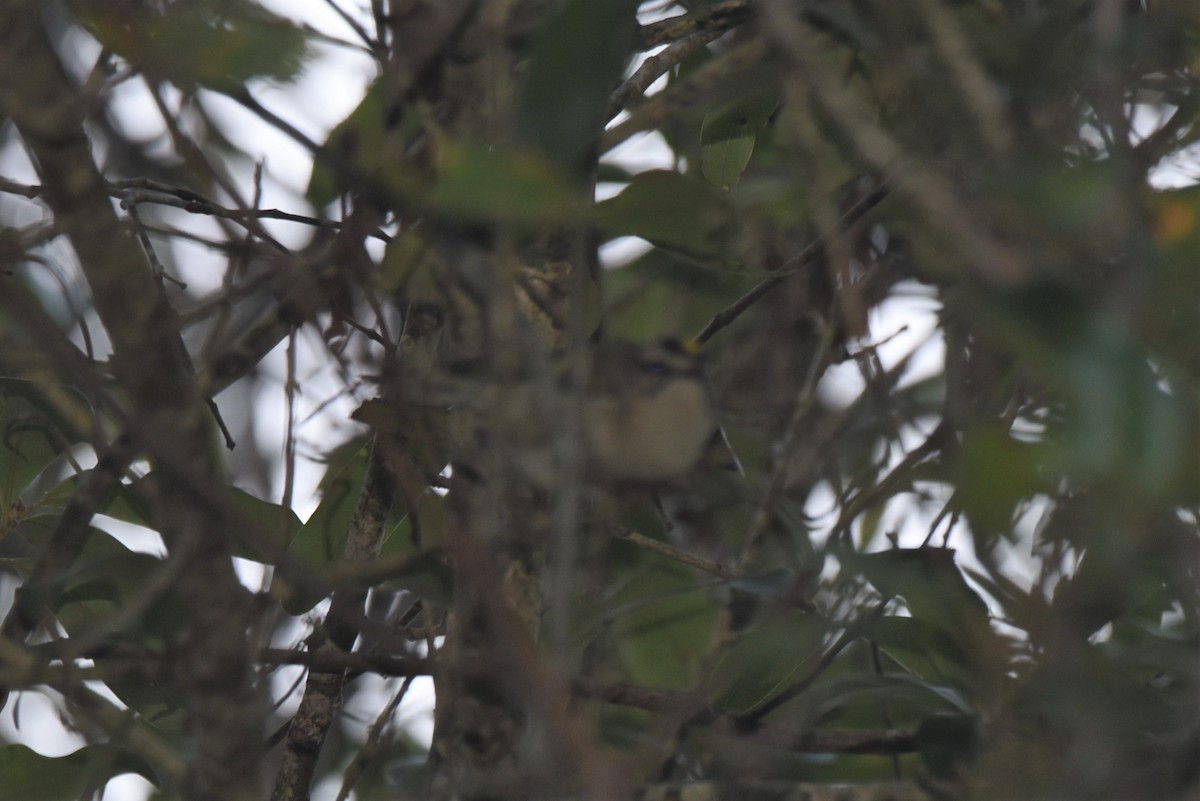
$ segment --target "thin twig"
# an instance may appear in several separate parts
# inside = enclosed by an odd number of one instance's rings
[[[693,568],[700,570],[725,580],[732,580],[738,577],[737,573],[718,562],[701,558],[666,543],[645,536],[637,532],[614,526],[608,529],[610,535]]]
[[[836,232],[846,230],[863,218],[866,214],[889,195],[890,175],[871,191],[865,194],[845,211],[837,221],[835,228],[823,232],[802,249],[782,263],[773,274],[763,280],[728,307],[716,313],[694,339],[698,344],[703,344],[719,331],[730,324],[778,285],[818,258],[824,245]]]

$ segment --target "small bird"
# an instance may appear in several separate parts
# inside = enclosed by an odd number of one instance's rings
[[[654,484],[682,476],[698,465],[717,443],[726,444],[717,419],[712,391],[704,375],[702,363],[695,350],[672,340],[647,347],[627,342],[602,343],[594,348],[589,383],[583,397],[583,421],[587,472],[600,481],[627,484]]]
[[[608,341],[588,345],[582,352],[555,358],[542,371],[501,382],[476,375],[443,376],[435,386],[408,387],[406,400],[428,408],[441,408],[455,418],[452,451],[472,464],[479,464],[471,452],[493,451],[535,485],[551,489],[562,480],[564,459],[579,459],[580,477],[591,483],[612,486],[649,486],[671,483],[702,463],[740,469],[718,423],[715,402],[696,348],[672,340],[647,346],[625,341]],[[578,413],[578,442],[570,447],[568,416]]]

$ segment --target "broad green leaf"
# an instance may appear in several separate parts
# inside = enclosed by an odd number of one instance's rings
[[[90,745],[61,757],[45,757],[22,744],[0,745],[0,801],[76,801],[98,791],[113,777],[127,773],[137,773],[152,783],[157,781],[156,777],[140,758],[125,750],[109,745]]]
[[[224,486],[223,490],[230,510],[244,526],[240,534],[231,538],[235,555],[256,561],[268,563],[274,562],[303,526],[294,511],[279,504],[261,499],[233,486]]]
[[[389,99],[387,82],[378,80],[368,88],[358,106],[336,125],[325,140],[325,148],[333,158],[382,182],[397,193],[415,197],[428,188],[428,176],[414,163],[404,158],[405,145],[418,135],[418,121],[414,115],[405,115],[398,120]],[[325,207],[347,189],[328,160],[319,158],[314,160],[312,172],[305,196],[318,209]]]
[[[141,613],[125,621],[125,626],[113,634],[157,647],[174,640],[185,624],[185,609],[168,582],[165,586],[156,586],[167,562],[159,557],[131,550],[105,532],[93,528],[91,534],[67,576],[53,611],[68,634],[85,636],[108,624],[112,617],[126,612],[130,603],[145,604]]]
[[[962,445],[955,463],[956,484],[955,499],[969,519],[976,535],[1011,529],[1012,518],[1018,503],[1038,491],[1044,483],[1040,475],[1045,450],[1038,445],[1019,441],[999,427],[973,428],[964,432]]]
[[[1189,379],[1145,349],[1128,323],[1116,315],[1095,308],[1077,291],[1060,284],[1045,282],[999,298],[974,298],[964,310],[975,315],[979,326],[1012,348],[1028,372],[1057,393],[1066,406],[1060,422],[1053,424],[1045,461],[1050,474],[1069,473],[1109,482],[1150,499],[1174,487],[1187,451],[1185,407],[1179,391]]]
[[[710,683],[719,707],[727,711],[738,712],[751,709],[805,674],[821,656],[824,635],[828,632],[828,624],[815,616],[796,611],[769,616],[737,637],[722,654]]]
[[[618,83],[633,48],[638,3],[634,0],[568,0],[559,13],[540,32],[534,46],[518,114],[519,128],[524,140],[549,156],[566,175],[583,176],[595,158],[596,142],[603,128],[608,99]]]
[[[709,112],[702,123],[700,139],[701,149],[701,172],[707,180],[719,189],[728,190],[737,182],[752,156],[759,131],[766,127],[779,103],[779,99],[776,93],[756,95]]]
[[[965,700],[953,690],[913,675],[892,672],[880,673],[853,670],[839,674],[828,676],[813,685],[797,703],[804,717],[813,725],[823,719],[846,721],[862,720],[864,714],[869,721],[877,718],[880,703],[889,703],[894,714],[903,712],[906,717],[915,716],[923,717],[932,712],[945,711],[969,713],[970,709]]]
[[[170,80],[187,89],[200,85],[224,91],[239,91],[253,77],[288,81],[298,73],[308,55],[306,34],[297,26],[257,4],[235,0],[195,0],[150,6],[145,4],[118,4],[94,0],[81,4],[80,13],[92,34],[103,44],[150,75]]]
[[[586,199],[569,181],[559,167],[537,153],[498,149],[469,143],[458,143],[447,140],[439,143],[437,154],[437,181],[424,200],[434,212],[454,219],[536,226],[577,222],[583,219],[589,209]]]
[[[668,170],[642,172],[617,196],[597,204],[598,221],[603,229],[612,235],[630,235],[642,237],[653,243],[695,258],[709,260],[719,258],[723,254],[734,213],[718,192],[706,183]]]
[[[884,595],[902,597],[916,623],[925,634],[923,639],[932,659],[947,660],[960,668],[954,678],[979,693],[994,691],[993,683],[1004,669],[1007,657],[1005,646],[992,629],[986,605],[977,593],[967,585],[955,562],[953,549],[924,547],[912,549],[898,548],[871,554],[843,554],[838,556],[849,569],[858,571]]]
[[[912,617],[886,616],[871,623],[863,632],[892,660],[903,670],[932,687],[954,687],[964,691],[978,686],[976,671],[977,656],[970,650],[971,646],[950,633]],[[970,706],[964,701],[960,706],[966,711]]]
[[[987,607],[977,593],[966,584],[955,562],[953,549],[924,547],[920,548],[896,548],[869,554],[838,554],[850,568],[858,571],[884,595],[903,597],[914,617],[935,625],[953,628],[963,621],[988,622]]]
[[[322,499],[318,507],[300,529],[288,548],[290,555],[304,559],[314,565],[325,565],[342,559],[352,516],[361,492],[368,454],[365,442],[361,439],[355,439],[333,451],[328,458],[326,472],[319,486]]]
[[[453,594],[453,573],[442,554],[434,549],[418,552],[414,552],[411,559],[405,561],[402,567],[394,571],[388,579],[378,586],[390,590],[407,590],[424,599],[443,605],[450,604]]]
[[[612,624],[612,632],[621,659],[635,682],[659,689],[683,689],[689,687],[694,679],[716,620],[717,606],[711,596],[685,568],[655,563],[638,572],[614,599],[621,609]]]

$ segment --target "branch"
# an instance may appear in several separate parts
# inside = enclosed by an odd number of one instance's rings
[[[73,668],[61,666],[56,670],[42,663],[25,648],[5,638],[0,638],[0,674],[6,687],[45,685],[59,692],[82,717],[100,728],[116,742],[122,742],[146,760],[166,787],[173,789],[181,787],[185,781],[187,766],[177,755],[174,749],[145,726],[129,711],[118,708],[110,701],[84,685],[82,676],[71,675]]]
[[[660,45],[672,43],[698,35],[706,37],[711,41],[750,19],[753,13],[750,0],[725,0],[702,8],[685,15],[677,16],[642,26],[639,32],[641,49],[647,50]]]
[[[838,231],[848,230],[888,196],[890,177],[863,194],[839,217],[835,228],[822,233],[800,251],[783,262],[775,273],[762,281],[724,310],[717,312],[695,338],[696,343],[703,344],[719,331],[730,324],[778,285],[808,265],[815,262],[821,254],[824,244]]]
[[[764,36],[778,53],[793,66],[793,81],[802,81],[854,151],[875,169],[889,171],[903,163],[910,163],[896,183],[896,191],[908,199],[933,227],[947,237],[980,274],[1001,285],[1008,285],[1019,279],[1028,268],[1023,254],[991,233],[984,224],[968,211],[972,206],[961,196],[950,177],[931,168],[928,164],[914,165],[910,156],[875,120],[877,116],[854,95],[844,90],[841,78],[812,54],[823,52],[810,26],[796,18],[790,5],[782,0],[762,0],[761,26]]]
[[[43,26],[44,4],[38,0],[11,0],[0,5],[0,110],[13,121],[42,179],[45,201],[53,213],[57,227],[69,238],[112,346],[114,374],[130,402],[130,414],[138,420],[137,444],[156,443],[186,454],[204,481],[212,482],[217,473],[217,461],[209,445],[207,411],[191,371],[180,336],[180,322],[132,233],[118,220],[102,176],[92,158],[92,148],[84,124],[86,104],[71,85]],[[167,479],[160,483],[159,509],[172,510],[155,522],[172,552],[191,563],[176,584],[188,612],[187,636],[178,651],[177,674],[193,720],[196,741],[184,792],[187,798],[244,801],[257,797],[261,718],[253,701],[252,664],[244,631],[250,616],[249,596],[234,574],[226,532],[209,524],[205,511],[190,504],[189,489]]]
[[[335,662],[331,671],[311,669],[300,705],[289,726],[284,752],[271,797],[274,801],[309,797],[316,766],[326,736],[340,707],[347,670]],[[350,526],[344,552],[345,561],[352,564],[367,563],[377,559],[392,502],[390,475],[377,448],[372,446],[362,489]],[[366,589],[343,589],[334,592],[328,614],[313,638],[318,642],[309,657],[318,663],[330,658],[348,656],[359,633],[352,622],[361,615],[367,594]]]

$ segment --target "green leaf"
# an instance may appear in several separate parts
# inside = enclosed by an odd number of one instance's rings
[[[983,735],[979,719],[973,716],[948,713],[936,713],[925,718],[918,727],[915,738],[918,750],[924,763],[932,775],[942,779],[952,779],[965,764],[978,754],[983,745]]]
[[[992,691],[1007,662],[1006,648],[1001,638],[992,630],[987,606],[977,593],[966,583],[955,562],[953,549],[923,547],[912,549],[898,548],[871,554],[844,554],[839,556],[850,569],[858,571],[884,595],[902,597],[918,627],[914,633],[920,634],[931,659],[946,660],[955,667],[952,677],[962,686],[982,695]]]
[[[150,599],[142,614],[126,622],[126,627],[114,634],[155,647],[173,642],[186,623],[185,608],[170,585],[154,588],[154,596],[148,599],[143,596],[149,586],[153,586],[166,563],[159,557],[129,549],[110,535],[98,529],[92,529],[80,555],[73,564],[54,608],[55,615],[68,634],[85,636],[108,623],[112,617],[125,611],[132,602],[144,603]]]
[[[14,508],[19,496],[34,480],[70,444],[64,435],[61,421],[39,405],[35,386],[29,382],[12,379],[0,379],[0,524],[7,523],[10,516],[18,516],[23,511]]]
[[[266,563],[273,563],[301,529],[302,524],[294,511],[279,504],[261,499],[233,486],[223,486],[223,491],[230,509],[247,528],[239,536],[231,538],[236,556]]]
[[[720,708],[732,712],[746,711],[761,703],[771,695],[802,676],[820,656],[824,636],[828,630],[828,624],[815,616],[797,612],[772,615],[743,633],[731,643],[716,666],[710,683]]]
[[[424,200],[432,210],[447,217],[463,220],[537,226],[581,221],[589,209],[586,199],[568,180],[558,167],[537,153],[505,150],[469,143],[458,143],[447,140],[439,143],[437,165],[438,171],[437,182]]]
[[[653,563],[634,575],[614,600],[626,609],[614,619],[612,630],[620,657],[635,682],[660,689],[683,689],[690,686],[699,667],[717,615],[717,605],[707,592],[687,570],[678,566]]]
[[[672,171],[658,170],[641,173],[617,196],[597,204],[598,222],[609,234],[639,236],[653,243],[699,259],[712,260],[723,254],[734,213],[718,192],[706,183]]]
[[[342,560],[352,516],[361,492],[368,455],[367,444],[360,437],[337,448],[327,458],[326,472],[319,486],[322,500],[307,522],[303,524],[288,548],[290,555],[302,558],[314,565],[326,565]]]
[[[1044,483],[1040,476],[1040,468],[1045,455],[1042,446],[1016,440],[1007,431],[995,426],[970,429],[964,432],[962,446],[956,462],[956,501],[966,513],[976,534],[1011,530],[1012,519],[1018,503],[1038,491]]]
[[[388,83],[378,80],[368,88],[360,102],[350,114],[333,128],[325,142],[325,147],[337,160],[379,180],[398,193],[414,197],[427,190],[429,176],[404,156],[407,143],[417,136],[419,122],[415,115],[404,115],[397,121],[387,93]],[[318,209],[324,208],[348,188],[331,167],[329,159],[314,159],[312,173],[304,196]]]
[[[569,0],[558,15],[541,30],[533,49],[518,115],[518,127],[525,140],[549,156],[566,175],[580,176],[585,175],[595,158],[596,143],[603,128],[608,99],[618,83],[634,45],[637,2],[633,0]]]
[[[199,85],[226,91],[240,90],[252,78],[291,79],[298,73],[308,55],[307,39],[302,29],[256,4],[234,0],[195,0],[151,6],[144,4],[115,4],[97,0],[83,4],[80,16],[98,41],[152,76],[167,79],[187,89]]]
[[[141,759],[126,751],[110,745],[89,745],[62,757],[45,757],[22,744],[0,745],[0,801],[73,801],[90,796],[101,788],[113,777],[127,773],[135,773],[154,783],[158,780]]]
[[[728,190],[737,182],[753,154],[758,132],[767,126],[779,102],[778,93],[772,92],[758,94],[709,112],[702,123],[700,139],[701,149],[701,172],[708,181],[720,189]]]
[[[875,553],[838,555],[853,569],[858,571],[884,595],[903,597],[914,617],[932,624],[952,629],[964,622],[987,623],[988,613],[986,605],[976,592],[967,585],[955,563],[954,549],[923,547],[910,549],[896,548]]]
[[[414,553],[412,558],[406,561],[401,568],[393,572],[386,582],[379,585],[382,589],[393,590],[407,590],[422,598],[441,605],[450,604],[453,594],[453,573],[440,551],[428,550]]]

